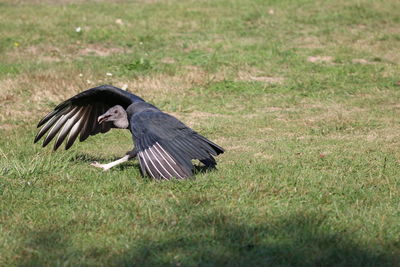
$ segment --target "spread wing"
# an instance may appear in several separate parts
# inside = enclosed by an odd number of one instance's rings
[[[193,172],[193,168],[192,159],[197,159],[209,166],[214,167],[216,163],[213,157],[225,151],[222,148],[194,131],[172,116],[157,110],[148,110],[135,114],[131,119],[131,130],[134,138],[137,155],[140,165],[143,174],[147,174],[156,179],[169,179],[173,177],[182,179],[192,176]]]
[[[110,108],[116,105],[120,105],[126,108],[132,103],[136,101],[145,101],[137,96],[115,87],[108,85],[104,85],[98,87],[92,88],[82,92],[59,104],[53,111],[48,114],[38,123],[38,127],[41,127],[35,138],[34,142],[39,141],[47,132],[47,136],[44,139],[43,146],[45,146],[55,137],[54,150],[56,150],[66,138],[66,144],[65,149],[69,149],[79,135],[79,139],[81,142],[87,139],[90,135],[94,135],[98,133],[104,133],[110,130],[113,126],[111,122],[102,123],[101,125],[97,122],[97,118],[104,113]]]

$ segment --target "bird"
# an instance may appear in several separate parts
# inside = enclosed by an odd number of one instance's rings
[[[43,147],[47,146],[55,138],[53,149],[57,150],[65,140],[65,149],[68,150],[79,136],[79,141],[85,141],[89,136],[108,132],[111,128],[127,129],[131,132],[134,145],[133,149],[127,152],[122,158],[106,164],[95,162],[91,163],[92,166],[100,168],[106,171],[115,166],[132,159],[137,158],[142,176],[149,176],[155,179],[164,179],[168,180],[172,178],[185,179],[193,176],[194,170],[193,160],[199,160],[208,169],[215,169],[217,164],[214,157],[225,152],[223,148],[198,133],[173,116],[168,114],[134,94],[111,85],[102,85],[81,92],[57,105],[54,109],[40,120],[37,126],[39,129],[33,143],[37,143],[44,135]]]

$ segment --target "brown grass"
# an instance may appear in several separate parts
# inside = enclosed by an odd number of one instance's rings
[[[268,76],[262,71],[253,67],[246,66],[238,72],[237,77],[238,75],[237,80],[242,81],[255,81],[274,84],[279,84],[283,83],[284,79],[283,77],[278,77]]]
[[[293,47],[299,48],[318,49],[323,47],[323,45],[318,37],[309,35],[309,33],[307,33],[307,36],[299,38],[297,38],[295,42],[292,42],[296,45]]]
[[[132,52],[128,49],[117,47],[105,47],[98,44],[88,44],[84,46],[86,47],[81,47],[76,53],[76,55],[81,56],[93,55],[100,56],[108,56],[114,54],[119,54]]]
[[[0,121],[4,121],[8,118],[15,120],[25,119],[28,113],[33,113],[37,116],[42,113],[50,111],[47,105],[50,102],[57,104],[86,89],[104,84],[113,84],[118,87],[125,88],[129,91],[138,95],[151,102],[155,98],[159,101],[169,98],[173,95],[178,96],[183,96],[191,93],[191,91],[186,89],[205,84],[211,79],[222,79],[222,77],[217,77],[206,72],[200,68],[194,67],[186,68],[176,75],[156,74],[149,76],[139,76],[138,78],[130,80],[119,79],[118,77],[98,77],[91,74],[87,74],[83,75],[74,71],[64,72],[58,72],[51,70],[22,74],[14,78],[8,78],[0,81]],[[199,113],[192,116],[200,116],[204,117],[207,115]]]
[[[57,47],[52,45],[46,44],[39,44],[41,45],[29,46],[25,48],[21,47],[16,47],[12,50],[7,53],[5,57],[7,61],[12,61],[25,62],[27,59],[38,62],[60,62],[71,61],[78,58],[86,56],[99,56],[103,57],[112,55],[117,54],[129,53],[132,51],[126,48],[116,47],[109,47],[103,46],[99,44],[84,44],[86,45],[79,44],[69,45],[65,47]]]
[[[17,5],[28,5],[26,4],[32,5],[36,5],[47,4],[47,5],[51,4],[58,5],[71,4],[75,4],[89,2],[116,2],[114,3],[123,2],[125,1],[121,0],[5,0],[2,2],[4,2]],[[152,0],[142,0],[142,2],[153,2],[156,0],[150,1]]]
[[[327,62],[329,63],[333,61],[334,58],[331,56],[309,56],[307,59],[308,62],[316,63]]]

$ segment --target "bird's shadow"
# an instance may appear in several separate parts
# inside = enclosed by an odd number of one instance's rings
[[[71,157],[70,161],[75,162],[94,163],[92,162],[108,163],[119,159],[122,157],[113,157],[113,158],[98,156],[85,153],[80,153]],[[197,161],[194,165],[193,175],[201,174],[213,171],[215,171],[218,169],[216,167],[212,167],[206,166],[198,162]],[[138,163],[136,159],[132,159],[127,162],[121,164],[113,168],[113,169],[124,170],[133,167],[140,169],[140,165]]]
[[[70,161],[73,162],[78,162],[91,163],[96,161],[99,162],[104,162],[111,159],[108,158],[99,156],[95,156],[90,154],[83,153],[79,153],[70,158]],[[116,157],[115,160],[117,159]]]
[[[195,211],[188,221],[179,222],[168,226],[176,231],[168,231],[159,226],[159,231],[165,233],[163,237],[143,234],[138,236],[128,230],[124,235],[131,237],[131,243],[127,243],[121,250],[117,251],[113,247],[94,244],[87,248],[77,247],[71,234],[76,230],[76,224],[53,225],[48,227],[44,226],[27,231],[18,243],[17,256],[18,261],[17,266],[38,266],[69,265],[80,265],[89,263],[110,266],[398,266],[399,256],[396,252],[396,240],[390,240],[377,244],[373,243],[367,246],[358,240],[349,231],[337,231],[330,227],[329,216],[325,214],[301,211],[272,219],[265,217],[256,223],[242,221],[223,209],[216,209],[212,212],[202,206],[197,207],[191,206]],[[180,202],[176,207],[172,206],[173,210],[179,211]],[[158,256],[153,256],[156,250]],[[176,255],[172,260],[170,255]],[[167,217],[166,222],[170,223]]]
[[[194,165],[194,172],[193,170],[194,175],[198,174],[205,173],[213,171],[215,171],[218,169],[215,167],[211,167],[203,165],[195,164]]]

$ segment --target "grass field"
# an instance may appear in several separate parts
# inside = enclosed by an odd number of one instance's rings
[[[400,266],[400,2],[396,0],[375,1],[363,0],[305,0],[165,1],[1,0],[0,8],[0,266],[307,266]],[[226,149],[226,153],[218,158],[218,171],[197,174],[192,180],[157,182],[140,176],[138,162],[132,161],[105,173],[88,165],[93,161],[107,162],[119,157],[133,147],[129,132],[118,130],[92,137],[67,151],[52,152],[50,147],[33,144],[37,122],[59,102],[85,89],[107,83],[124,87],[173,115]]]

